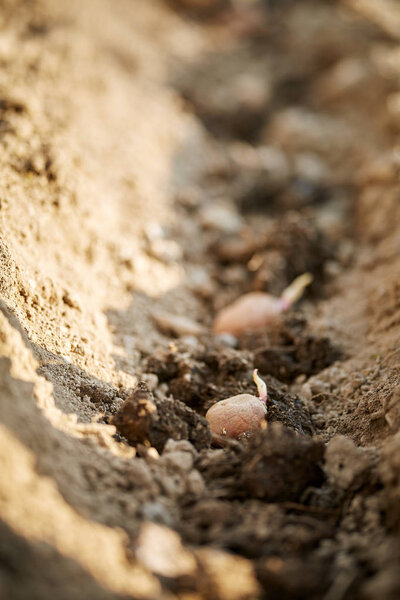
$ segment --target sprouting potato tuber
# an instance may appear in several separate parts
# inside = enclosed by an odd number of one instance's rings
[[[209,423],[212,434],[236,439],[245,434],[254,432],[265,427],[267,423],[265,419],[267,411],[266,406],[267,390],[265,382],[259,377],[257,369],[253,371],[253,378],[258,388],[259,398],[249,394],[241,394],[222,400],[213,405],[206,413],[206,417]]]
[[[230,305],[222,309],[217,315],[214,322],[213,328],[216,333],[228,333],[236,335],[249,331],[268,326],[277,322],[283,313],[293,306],[298,299],[303,295],[305,289],[312,281],[312,275],[307,272],[294,280],[283,292],[279,298],[265,292],[252,292],[245,294],[239,298]]]

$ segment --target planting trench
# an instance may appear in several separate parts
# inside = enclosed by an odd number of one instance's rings
[[[137,2],[1,1],[0,164],[0,429],[0,598],[141,598],[237,600],[258,598],[395,599],[399,596],[400,403],[400,215],[397,138],[399,129],[399,7],[391,1],[221,2]],[[314,280],[301,301],[273,328],[236,336],[212,333],[212,321],[219,310],[244,293],[256,290],[278,295],[297,276],[310,271]],[[243,392],[256,393],[251,374],[256,367],[268,384],[267,428],[245,439],[213,443],[205,415],[214,402]],[[135,389],[156,412],[127,415],[120,408]]]

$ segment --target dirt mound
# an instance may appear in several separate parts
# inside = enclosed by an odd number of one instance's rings
[[[28,2],[1,2],[0,59],[3,65],[0,89],[0,357],[0,594],[1,598],[110,598],[244,600],[256,599],[396,599],[400,592],[399,558],[400,294],[400,255],[397,136],[399,128],[399,7],[389,0],[280,2],[212,0]],[[279,296],[292,279],[308,271],[314,279],[304,298],[272,327],[236,336],[211,331],[216,313],[242,294],[257,290]],[[215,402],[238,394],[255,393],[251,372],[257,367],[268,385],[266,429],[238,440],[212,438],[205,414]]]

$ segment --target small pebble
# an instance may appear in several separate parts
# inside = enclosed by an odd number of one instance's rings
[[[149,251],[150,255],[165,263],[176,262],[182,259],[183,253],[181,246],[177,242],[173,240],[157,239],[152,241],[149,247]]]
[[[170,513],[166,507],[158,501],[148,502],[144,503],[141,507],[141,513],[144,519],[150,521],[172,527],[173,525],[173,519]]]
[[[204,333],[205,329],[203,326],[185,316],[174,315],[163,311],[158,311],[153,313],[153,318],[160,330],[165,333],[171,333],[177,336],[190,335],[196,336]]]
[[[223,203],[216,203],[212,204],[209,204],[201,208],[199,212],[199,220],[202,226],[206,229],[210,229],[222,231],[226,233],[236,233],[243,227],[243,221],[237,212],[233,210],[231,205],[226,205]]]
[[[188,452],[176,451],[174,452],[170,452],[164,453],[162,457],[159,462],[167,467],[171,467],[176,470],[186,472],[190,472],[193,466],[193,456]]]
[[[193,494],[199,496],[203,494],[205,490],[205,483],[203,478],[199,471],[195,469],[188,474],[187,481],[187,486],[188,492]]]
[[[237,348],[238,344],[238,339],[234,336],[232,334],[226,333],[220,333],[215,335],[215,340],[225,346],[229,348]]]
[[[158,378],[156,374],[152,373],[143,373],[141,376],[141,380],[145,383],[146,383],[150,391],[154,392],[158,385]]]
[[[143,523],[136,545],[136,555],[140,562],[146,566],[149,570],[165,577],[177,577],[192,574],[196,568],[196,562],[192,553],[183,546],[179,534],[168,528],[154,523]]]
[[[163,455],[168,453],[179,452],[188,452],[194,456],[196,455],[196,451],[193,445],[187,440],[177,440],[169,439],[166,444],[164,448]]]

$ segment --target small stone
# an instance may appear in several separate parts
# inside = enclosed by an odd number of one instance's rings
[[[147,451],[146,455],[146,459],[150,459],[153,461],[159,461],[157,460],[161,457],[160,456],[156,448],[152,447],[150,447]]]
[[[266,80],[253,73],[243,73],[237,77],[234,83],[234,88],[233,92],[243,107],[252,111],[259,111],[264,109],[268,104],[270,97],[270,89],[267,84]]]
[[[145,520],[146,520],[165,525],[172,527],[173,525],[173,519],[170,513],[166,507],[162,503],[158,501],[148,502],[144,503],[141,507],[141,514]]]
[[[177,451],[173,452],[168,452],[161,457],[160,463],[168,467],[170,467],[179,471],[189,472],[193,466],[193,456],[187,452],[182,452]]]
[[[215,249],[219,259],[223,262],[240,262],[247,263],[258,249],[258,241],[251,235],[243,235],[242,237],[234,236],[230,236],[218,242]]]
[[[127,476],[130,483],[141,488],[146,487],[150,488],[154,487],[154,481],[150,470],[147,464],[142,460],[136,459],[131,462],[130,471],[129,469]]]
[[[188,492],[193,494],[199,496],[203,494],[205,490],[205,483],[203,478],[199,471],[195,469],[188,474],[187,481],[187,488]]]
[[[310,384],[307,382],[302,385],[300,389],[299,396],[306,402],[311,402],[312,400],[312,393]]]
[[[204,194],[199,187],[190,187],[190,186],[180,190],[177,194],[176,198],[177,202],[186,208],[191,210],[196,208],[202,204],[204,200]]]
[[[206,269],[202,267],[195,266],[189,269],[188,270],[186,278],[187,278],[187,283],[189,287],[194,293],[203,298],[210,298],[215,292],[215,285],[212,280]]]
[[[156,240],[164,238],[166,233],[164,229],[160,223],[154,222],[149,222],[144,229],[144,233],[147,239],[150,243]]]
[[[258,153],[260,162],[260,166],[263,171],[265,171],[272,177],[275,184],[283,184],[289,181],[291,172],[288,160],[285,154],[279,149],[275,147],[263,145],[258,148]]]
[[[232,334],[226,333],[215,334],[215,340],[219,343],[229,348],[237,348],[238,344],[238,339],[234,336]]]
[[[341,274],[342,270],[341,264],[336,261],[330,260],[332,261],[327,261],[324,266],[324,274],[328,277],[326,278],[332,279],[336,277]]]
[[[165,333],[171,333],[176,336],[191,335],[195,336],[200,335],[205,332],[205,327],[187,317],[176,315],[161,311],[153,312],[153,318],[160,330]]]
[[[182,249],[177,242],[173,240],[161,239],[157,239],[152,241],[149,247],[149,251],[150,255],[159,260],[168,263],[172,262],[176,262],[182,259],[183,253]]]
[[[164,448],[163,454],[178,452],[188,452],[194,456],[196,455],[196,451],[193,445],[189,441],[185,440],[179,440],[169,439]]]
[[[193,574],[196,568],[196,562],[192,553],[187,549],[183,547],[179,534],[164,526],[158,525],[154,523],[145,523],[142,527],[137,542],[136,555],[140,562],[144,564],[149,570],[162,576],[175,578],[180,576]]]
[[[190,335],[185,335],[180,338],[181,343],[183,344],[192,350],[197,347],[199,343],[198,339],[194,336]]]
[[[359,90],[366,84],[369,73],[369,61],[362,58],[350,56],[342,59],[337,62],[321,76],[314,89],[316,95],[325,102],[333,102],[345,96],[355,90]]]
[[[255,146],[241,141],[234,141],[228,148],[229,155],[231,159],[234,163],[237,168],[248,170],[256,170],[260,168],[260,155]]]
[[[164,382],[160,384],[155,392],[155,396],[157,399],[162,401],[163,400],[168,396],[169,388],[168,389],[168,384]]]
[[[154,391],[157,387],[159,382],[158,379],[157,375],[153,373],[143,373],[141,377],[142,381],[146,384],[150,391],[154,392]]]
[[[220,278],[221,278],[221,282],[227,286],[232,286],[236,284],[242,284],[246,279],[246,275],[247,275],[245,267],[242,265],[230,265],[225,268],[222,272]]]
[[[77,295],[68,290],[65,290],[64,294],[62,297],[63,302],[68,306],[77,310],[80,311],[82,310],[80,300]]]
[[[296,176],[302,179],[304,179],[315,184],[321,184],[330,179],[330,172],[325,162],[316,154],[303,152],[305,153],[298,153],[294,159],[295,164],[294,168]]]
[[[250,560],[215,549],[211,548],[203,548],[195,551],[202,570],[207,575],[200,580],[204,587],[204,596],[201,592],[202,597],[210,597],[208,591],[211,581],[213,585],[213,597],[223,600],[243,600],[253,598],[258,598],[260,595],[260,587],[257,581],[253,566]],[[220,575],[225,573],[225,577]]]
[[[243,222],[239,214],[234,210],[230,204],[221,202],[217,202],[203,206],[199,212],[199,219],[202,226],[206,229],[220,230],[226,233],[237,233],[243,225]]]
[[[186,490],[186,486],[185,479],[181,474],[176,473],[169,475],[165,475],[161,477],[159,483],[162,489],[162,492],[169,498],[174,501],[181,497],[185,494]]]

